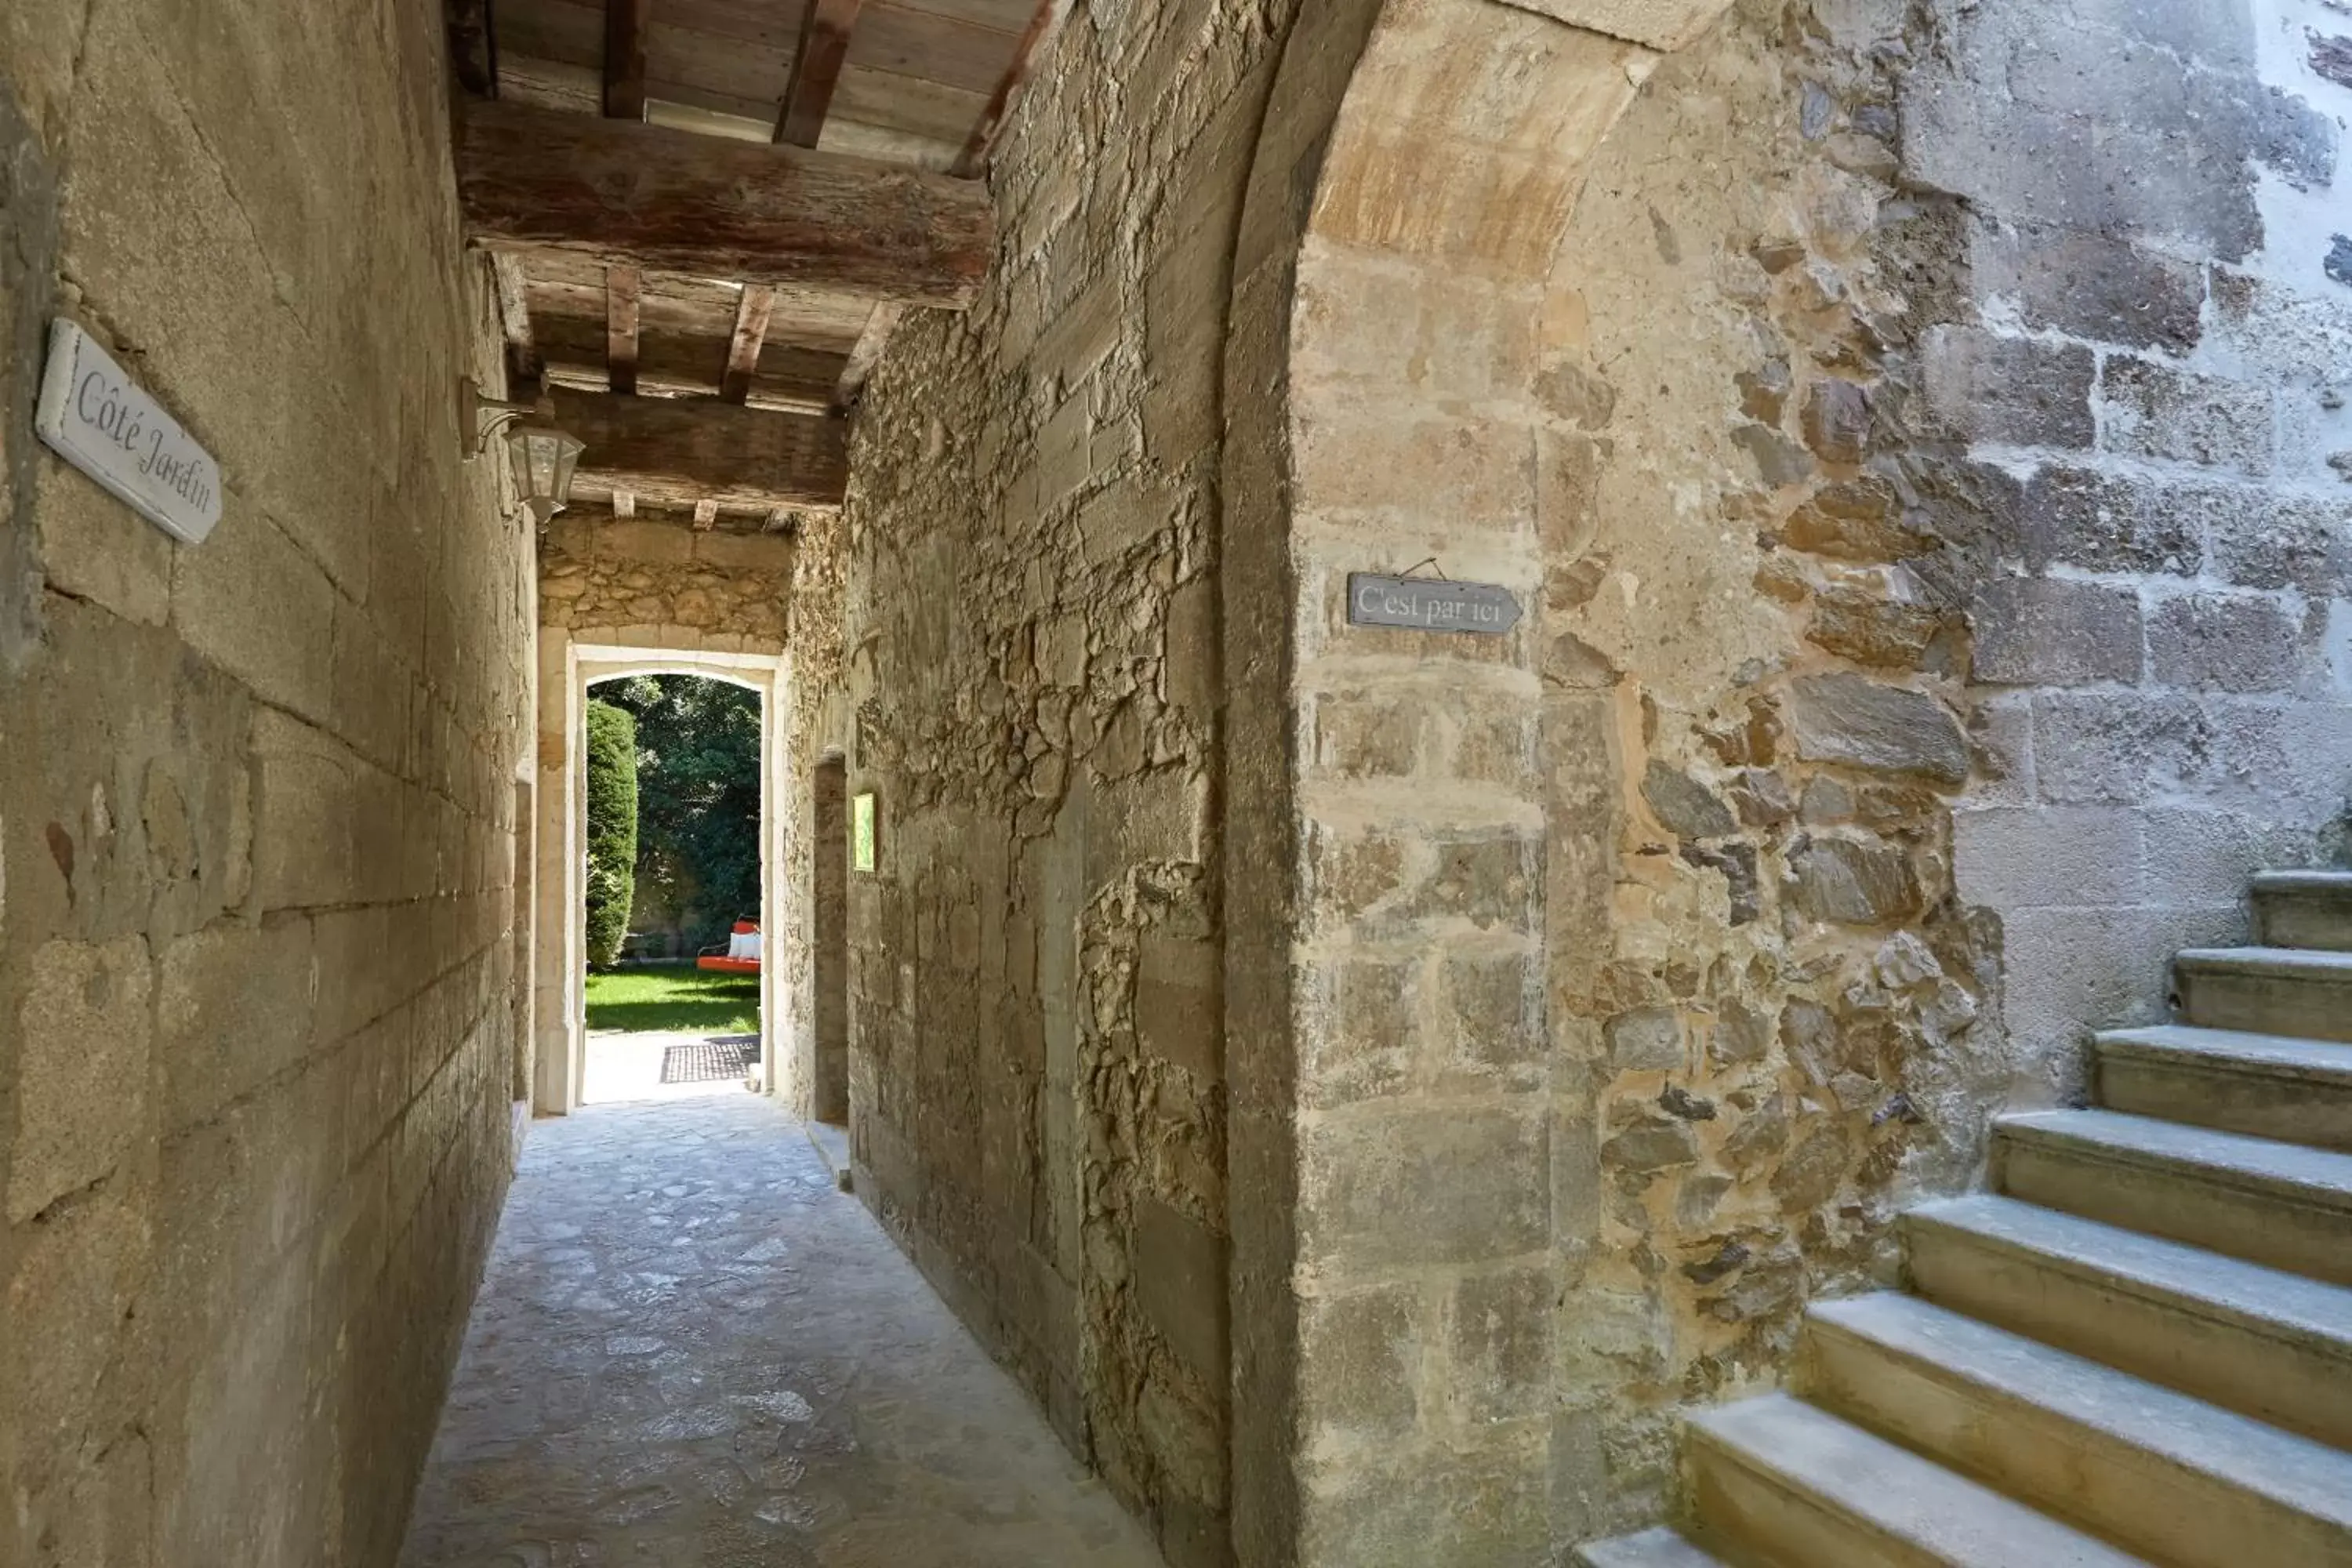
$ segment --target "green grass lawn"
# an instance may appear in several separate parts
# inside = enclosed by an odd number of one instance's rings
[[[633,966],[612,972],[589,973],[586,982],[587,1026],[592,1030],[660,1031],[736,1034],[755,1032],[758,1027],[759,976],[699,972],[690,963]]]

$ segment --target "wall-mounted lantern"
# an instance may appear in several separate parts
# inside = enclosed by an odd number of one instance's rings
[[[518,495],[541,530],[567,503],[577,459],[585,444],[554,424],[551,401],[543,395],[536,405],[483,397],[469,378],[460,383],[460,432],[467,458],[481,456],[491,435],[501,431]]]

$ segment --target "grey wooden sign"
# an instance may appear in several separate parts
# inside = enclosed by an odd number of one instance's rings
[[[1495,636],[1506,634],[1521,619],[1522,608],[1516,595],[1503,585],[1353,572],[1349,574],[1348,619],[1350,624]]]
[[[48,357],[36,417],[36,431],[46,444],[151,521],[186,543],[201,543],[221,518],[219,466],[170,414],[77,324],[60,316],[52,322]]]

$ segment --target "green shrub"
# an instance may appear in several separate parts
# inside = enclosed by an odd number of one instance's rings
[[[624,709],[592,700],[585,710],[587,850],[585,933],[587,958],[592,965],[610,965],[619,958],[631,920],[637,847],[637,757],[635,717]]]

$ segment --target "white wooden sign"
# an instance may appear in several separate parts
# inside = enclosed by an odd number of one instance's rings
[[[35,428],[43,442],[172,536],[192,544],[201,542],[219,521],[222,508],[219,467],[213,458],[81,328],[63,317],[54,319]]]

